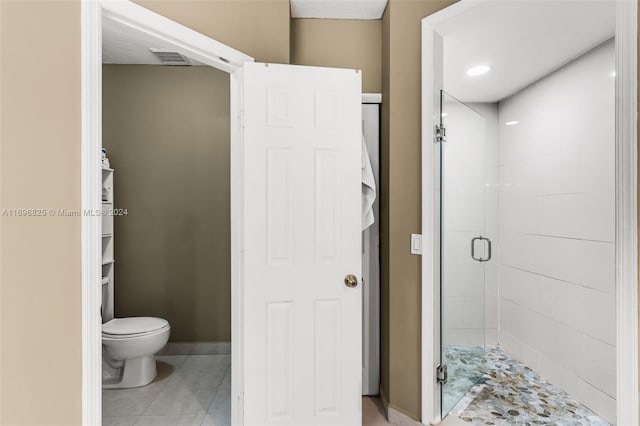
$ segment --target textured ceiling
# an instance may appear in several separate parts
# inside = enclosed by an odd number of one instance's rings
[[[103,59],[103,64],[140,64],[163,65],[157,56],[149,51],[150,48],[168,48],[173,51],[173,47],[160,40],[109,19],[103,19],[102,39]],[[189,58],[191,65],[202,65],[201,63]]]
[[[381,19],[388,0],[290,0],[291,10],[291,16],[294,18],[314,18],[337,19],[353,19],[372,20]]]

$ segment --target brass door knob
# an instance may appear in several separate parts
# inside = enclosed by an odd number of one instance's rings
[[[349,274],[345,276],[344,282],[346,286],[350,288],[354,288],[358,285],[358,281],[356,276],[352,274]]]

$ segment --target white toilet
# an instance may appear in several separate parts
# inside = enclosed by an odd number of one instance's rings
[[[103,389],[118,388],[130,388],[144,386],[153,381],[157,375],[154,355],[163,348],[169,339],[170,329],[169,323],[165,319],[150,317],[114,318],[102,325],[103,363]]]
[[[170,331],[170,325],[166,319],[151,317],[140,317],[114,318],[113,300],[114,292],[113,279],[103,281],[102,290],[102,345],[103,351],[102,385],[103,389],[130,388],[144,386],[152,382],[157,375],[154,355],[163,348],[169,339]]]

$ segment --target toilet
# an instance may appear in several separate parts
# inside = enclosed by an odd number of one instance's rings
[[[145,386],[153,381],[157,374],[154,355],[165,346],[168,341],[170,333],[170,326],[167,320],[154,317],[132,317],[114,318],[113,300],[114,292],[113,279],[103,281],[102,288],[102,383],[102,389],[131,388]]]
[[[169,338],[170,328],[168,321],[161,318],[147,317],[113,318],[102,325],[103,363],[103,389],[140,387],[147,385],[155,379],[157,373],[154,355],[165,346]]]

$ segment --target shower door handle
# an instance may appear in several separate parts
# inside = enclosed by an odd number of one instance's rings
[[[480,237],[476,237],[472,238],[471,243],[471,257],[475,260],[479,262],[486,262],[490,260],[491,260],[492,254],[492,244],[490,239],[482,236],[478,236]],[[475,254],[475,242],[478,240],[483,240],[487,242],[487,249],[488,249],[486,258],[476,257]]]

